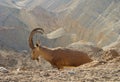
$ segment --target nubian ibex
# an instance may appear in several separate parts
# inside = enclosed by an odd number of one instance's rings
[[[39,62],[39,58],[37,57],[41,56],[42,57],[50,63],[53,67],[58,67],[56,68],[61,69],[66,66],[71,66],[76,67],[78,66],[92,61],[92,59],[88,56],[89,55],[81,51],[77,51],[69,49],[64,48],[60,48],[52,49],[54,48],[49,48],[42,46],[38,43],[36,43],[36,46],[34,46],[33,39],[34,34],[38,32],[42,34],[44,33],[44,30],[41,28],[35,28],[35,30],[34,28],[30,34],[29,39],[29,45],[32,50],[32,59],[34,60],[38,60]]]

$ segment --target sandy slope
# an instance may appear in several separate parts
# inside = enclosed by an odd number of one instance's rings
[[[22,52],[22,54],[13,52],[8,52],[0,51],[1,58],[4,60],[2,62],[5,62],[6,64],[6,65],[10,65],[8,66],[3,66],[7,68],[9,72],[8,73],[4,73],[0,72],[0,82],[120,82],[120,56],[119,56],[108,61],[101,61],[103,62],[94,61],[90,63],[80,66],[76,68],[66,68],[63,70],[58,70],[54,68],[53,68],[47,64],[48,66],[45,67],[46,63],[43,62],[39,63],[39,65],[32,61],[31,60],[29,55],[25,56]],[[4,61],[5,59],[3,58],[7,58],[8,56],[9,54],[9,58],[12,59],[12,58],[15,59],[14,62],[11,62],[13,64],[8,64],[6,63],[8,62],[10,63],[11,60],[10,61],[8,60]],[[15,60],[18,59],[17,63],[15,65]],[[0,66],[2,66],[2,63],[1,64],[0,62]],[[16,53],[17,55],[17,56],[15,55]],[[21,61],[21,65],[20,63]]]
[[[16,70],[10,70],[10,72],[5,74],[4,73],[0,73],[0,81],[3,82],[3,81],[8,82],[94,82],[98,81],[103,82],[118,82],[120,81],[120,57],[117,59],[115,60],[119,60],[119,62],[110,62],[106,64],[102,65],[94,66],[95,67],[90,67],[86,68],[86,66],[81,67],[77,68],[69,68],[68,70],[68,68],[61,71],[59,71],[55,69],[46,70],[42,69],[33,68],[21,70],[20,71],[15,69]],[[90,65],[89,63],[88,65]]]

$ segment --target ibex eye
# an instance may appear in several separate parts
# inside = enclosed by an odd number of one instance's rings
[[[37,47],[40,45],[36,44]]]

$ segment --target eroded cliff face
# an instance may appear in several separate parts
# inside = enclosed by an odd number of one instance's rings
[[[115,41],[116,41],[119,36],[120,30],[120,13],[119,15],[120,9],[120,1],[118,0],[99,0],[101,1],[95,0],[76,0],[78,1],[70,0],[65,2],[65,0],[59,0],[55,1],[51,1],[51,4],[46,8],[47,7],[43,5],[43,7],[44,7],[49,10],[59,14],[63,19],[63,21],[62,23],[66,31],[66,35],[64,37],[68,35],[68,34],[71,35],[70,38],[73,34],[77,37],[77,41],[81,40],[88,41],[92,42],[98,46],[102,47],[107,45]],[[59,2],[59,5],[55,5],[58,4]],[[64,1],[64,5],[63,3]]]
[[[36,28],[40,27],[44,29],[47,31],[44,32],[47,32],[51,30],[52,32],[52,29],[47,30],[46,29],[46,27],[51,27],[56,24],[53,23],[56,21],[54,15],[51,15],[53,14],[40,7],[40,9],[35,8],[35,9],[30,11],[30,10],[25,7],[26,8],[19,8],[14,5],[18,3],[13,2],[15,3],[9,2],[13,0],[9,0],[8,2],[6,1],[0,1],[1,2],[0,5],[0,48],[5,48],[17,50],[19,51],[24,50],[29,50],[28,43],[28,39],[30,31],[34,28]],[[46,44],[50,42],[46,42],[47,41],[49,40],[45,40],[45,42]],[[40,20],[37,19],[41,18],[40,19]],[[48,21],[51,20],[51,22]],[[9,4],[8,6],[6,5]],[[40,11],[37,11],[38,10]]]
[[[6,43],[10,45],[4,45],[10,48],[11,44],[14,48],[19,49],[30,49],[27,47],[28,43],[27,39],[29,36],[30,31],[34,28],[40,27],[44,29],[46,34],[61,28],[64,28],[64,34],[59,35],[59,33],[55,33],[52,35],[52,39],[44,37],[40,38],[41,40],[41,44],[50,47],[56,47],[60,46],[64,47],[72,43],[79,41],[91,42],[97,46],[102,47],[103,47],[110,44],[115,41],[116,41],[119,36],[120,32],[120,1],[118,0],[75,0],[48,0],[40,0],[42,1],[33,0],[35,1],[29,0],[20,1],[16,0],[9,0],[8,2],[1,0],[0,7],[0,29],[5,27],[6,28],[16,28],[11,30],[14,30],[10,31],[10,29],[6,29],[11,33],[8,34],[9,35],[13,36],[13,38],[9,38],[7,35],[7,30],[6,32],[2,32],[2,30],[0,30],[1,35],[0,36],[3,37],[8,37],[9,39],[1,38],[0,39],[1,44],[2,44]],[[15,42],[14,40],[14,32],[16,33],[16,37],[21,37],[16,40]],[[12,44],[16,42],[17,42],[17,48]],[[58,37],[53,38],[55,37],[54,36],[60,36]],[[10,5],[7,6],[6,3]],[[17,29],[20,28],[22,29]],[[18,31],[20,32],[15,32]],[[62,33],[63,33],[63,32],[59,32]]]

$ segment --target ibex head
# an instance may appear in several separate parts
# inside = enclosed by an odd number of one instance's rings
[[[39,47],[40,49],[40,42],[38,41],[37,40],[36,45],[34,45],[33,40],[33,38],[34,34],[38,32],[42,34],[44,33],[44,30],[41,28],[36,28],[35,30],[34,28],[30,34],[29,39],[29,45],[32,50],[32,56],[31,56],[33,60],[35,60],[39,61],[38,55],[39,57],[40,52]]]

